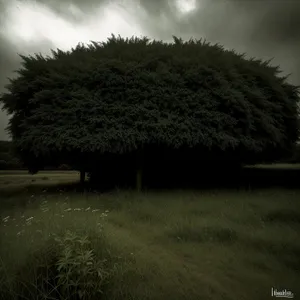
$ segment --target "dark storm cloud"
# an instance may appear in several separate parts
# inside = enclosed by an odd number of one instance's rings
[[[12,71],[11,70],[11,66],[16,65],[16,63],[12,58],[10,54],[10,44],[4,38],[0,36],[0,88],[0,92],[2,92],[4,86],[7,82],[7,76],[11,76]],[[0,114],[0,141],[4,135],[6,138],[7,136],[3,131],[3,127],[5,127],[8,119],[7,115],[5,115],[2,111]]]
[[[12,51],[13,47],[5,38],[0,36],[0,93],[4,90],[4,86],[8,83],[7,76],[11,77],[13,74],[13,68],[15,68],[18,64],[18,59],[16,55],[12,55]],[[8,117],[4,112],[0,111],[0,140],[9,138],[8,137],[8,136],[4,129],[7,125],[8,119]]]
[[[290,79],[295,83],[300,83],[300,61],[299,57],[300,49],[300,1],[294,1],[284,0],[280,1],[274,0],[249,1],[205,0],[197,1],[197,9],[185,18],[180,18],[170,14],[171,9],[167,8],[167,1],[151,1],[141,0],[142,5],[144,2],[149,14],[153,14],[153,18],[143,20],[145,26],[148,25],[154,35],[160,35],[164,38],[169,38],[171,33],[187,38],[192,36],[197,37],[204,37],[213,42],[219,42],[230,48],[236,48],[238,51],[245,52],[252,56],[256,56],[268,59],[274,57],[274,63],[281,65],[282,69],[288,73],[293,73]],[[163,13],[168,21],[168,26],[162,29],[160,20],[163,18]]]
[[[198,38],[203,37],[214,43],[219,42],[227,48],[234,48],[240,52],[245,52],[252,56],[268,59],[274,57],[273,64],[279,64],[285,73],[292,73],[289,80],[296,84],[300,84],[300,1],[292,0],[196,0],[196,9],[185,15],[180,15],[176,8],[176,0],[135,0],[135,5],[128,8],[138,19],[145,34],[152,38],[171,40],[172,35],[180,36],[185,39],[192,37]],[[58,15],[77,24],[84,24],[99,6],[114,3],[124,6],[128,5],[128,0],[51,0],[36,0],[36,2],[42,3],[50,8]],[[0,92],[3,91],[3,85],[6,81],[6,77],[11,75],[13,70],[18,68],[19,60],[13,45],[0,36]],[[48,47],[53,47],[49,41],[41,41],[41,43],[33,45],[30,50],[42,51]],[[0,0],[0,27],[5,17],[5,4],[10,1]],[[82,16],[75,15],[70,8],[71,4],[83,12]],[[4,116],[2,112],[0,116],[0,139],[3,138],[2,125]]]

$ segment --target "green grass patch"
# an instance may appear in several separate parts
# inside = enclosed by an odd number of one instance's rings
[[[62,177],[62,183],[68,182],[69,177],[62,173],[43,175],[49,177],[41,187],[35,183],[22,189],[0,194],[0,298],[9,300],[22,299],[123,299],[217,299],[268,299],[272,287],[289,289],[296,295],[300,293],[298,280],[300,275],[300,245],[299,232],[300,190],[274,189],[250,191],[197,191],[185,190],[137,193],[133,191],[116,190],[109,193],[85,192],[80,193],[62,188],[55,183]]]
[[[189,242],[196,242],[203,243],[201,242],[224,243],[231,243],[237,241],[237,233],[233,230],[228,228],[208,227],[199,227],[199,228],[191,226],[181,227],[183,226],[179,226],[174,228],[167,232],[167,236],[170,236],[178,241]]]
[[[263,220],[267,222],[282,223],[291,224],[295,223],[299,223],[300,225],[300,212],[284,209],[282,210],[272,211],[268,213],[263,216]]]

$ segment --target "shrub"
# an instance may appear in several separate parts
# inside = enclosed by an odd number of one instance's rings
[[[97,258],[90,246],[90,242],[87,236],[82,236],[78,234],[68,231],[63,235],[55,235],[55,238],[50,240],[43,246],[30,255],[25,264],[23,265],[14,272],[8,272],[5,268],[5,263],[0,264],[0,294],[5,300],[28,299],[66,299],[73,300],[99,299],[102,295],[104,284],[107,283],[110,273],[106,264],[106,260],[101,260]]]
[[[57,286],[60,286],[60,292],[62,295],[71,296],[78,295],[80,299],[89,299],[101,295],[103,286],[109,274],[105,268],[105,260],[97,260],[93,251],[89,247],[90,243],[87,236],[81,237],[69,231],[67,231],[64,237],[56,237],[56,239],[60,248],[60,253],[57,264],[58,278]]]

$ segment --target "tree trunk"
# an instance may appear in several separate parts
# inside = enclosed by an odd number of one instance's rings
[[[80,184],[83,185],[85,181],[85,174],[86,172],[82,170],[80,172]]]
[[[136,180],[136,188],[139,193],[142,189],[142,169],[141,167],[137,169]]]
[[[136,189],[139,193],[142,189],[142,172],[143,160],[142,151],[140,150],[138,150],[137,155],[137,162],[136,167],[137,165],[136,178]]]

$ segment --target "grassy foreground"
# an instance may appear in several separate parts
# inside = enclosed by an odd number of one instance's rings
[[[79,179],[76,172],[46,172],[32,176],[17,172],[8,174],[3,171],[0,175],[0,260],[0,299],[8,299],[180,299],[271,299],[271,288],[292,290],[296,299],[300,293],[299,279],[300,273],[300,189],[273,189],[250,191],[151,191],[140,194],[130,191],[118,191],[102,194],[96,192],[82,193],[52,189],[59,183],[67,183]]]

